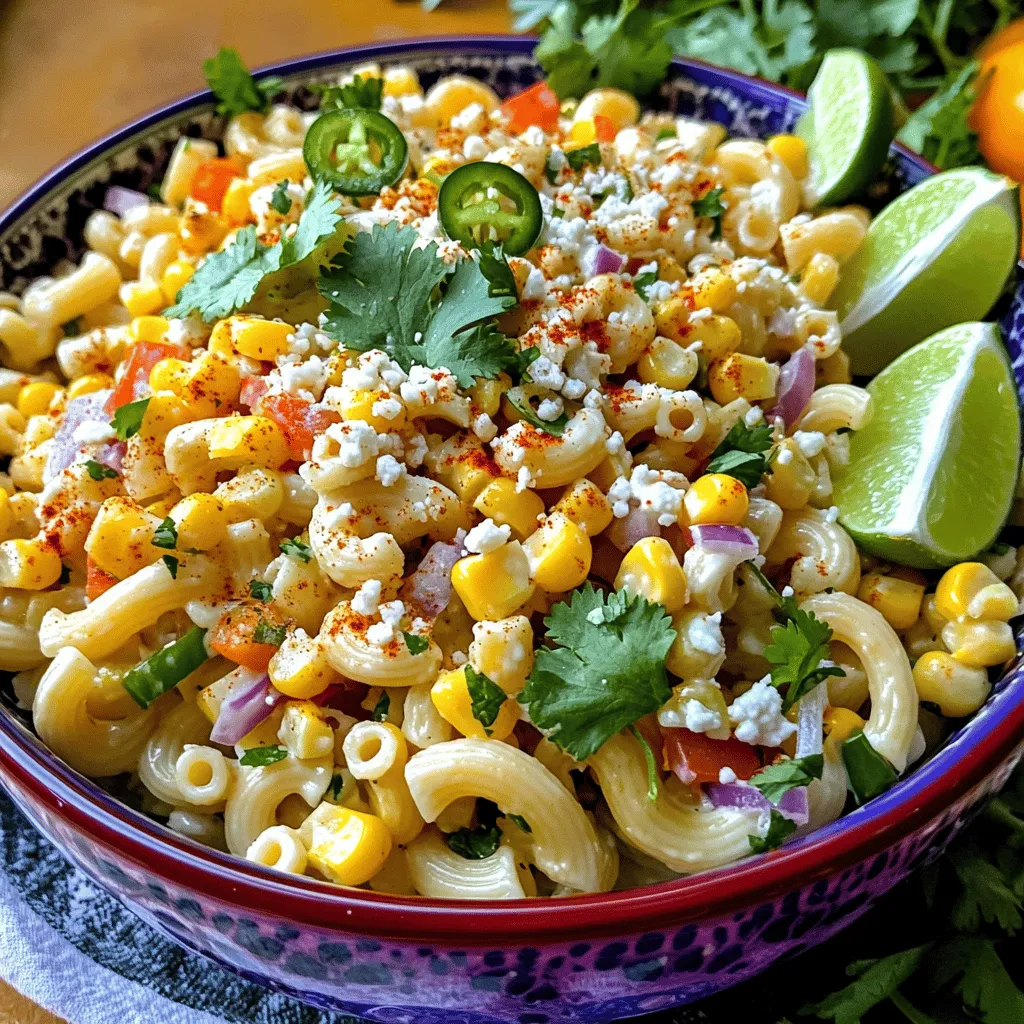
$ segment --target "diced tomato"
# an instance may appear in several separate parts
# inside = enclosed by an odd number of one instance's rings
[[[118,578],[108,573],[95,564],[90,557],[87,561],[86,597],[91,601],[95,599],[119,582]]]
[[[641,267],[645,266],[650,261],[640,257],[629,257],[625,267],[625,272],[633,276],[637,274]]]
[[[315,438],[332,424],[340,421],[340,416],[331,410],[316,407],[306,400],[286,393],[276,393],[263,396],[259,402],[260,414],[268,417],[276,422],[284,434],[291,454],[297,460],[302,461],[308,458]]]
[[[267,393],[269,386],[264,377],[258,376],[244,376],[241,380],[239,403],[252,409],[257,406],[261,398]]]
[[[229,660],[254,671],[265,672],[272,657],[278,649],[274,644],[256,642],[253,638],[257,627],[261,621],[272,627],[283,625],[278,617],[268,608],[258,609],[249,605],[239,605],[224,613],[207,635],[207,645]]]
[[[212,211],[220,212],[223,200],[231,181],[243,173],[234,158],[214,158],[200,165],[194,173],[190,183],[189,194],[192,198],[202,202]]]
[[[332,708],[359,720],[367,720],[371,713],[361,706],[365,699],[369,689],[368,685],[347,681],[342,683],[333,683],[319,695],[310,698],[312,702],[322,707]]]
[[[763,766],[757,748],[732,737],[726,740],[711,739],[704,734],[680,728],[663,728],[663,762],[666,768],[672,771],[682,778],[692,776],[692,781],[700,784],[718,782],[720,769],[730,767],[739,779],[748,780]]]
[[[128,355],[124,372],[118,381],[105,407],[106,415],[113,415],[114,411],[121,406],[143,398],[150,394],[149,375],[155,365],[165,358],[175,358],[186,360],[191,359],[191,352],[184,347],[160,342],[137,342],[132,347]]]
[[[548,132],[554,131],[558,126],[560,104],[557,95],[547,86],[546,82],[541,81],[526,90],[511,97],[502,104],[502,109],[510,118],[508,129],[511,134],[519,134],[530,126],[537,126]]]
[[[594,116],[595,134],[597,142],[609,143],[614,141],[617,133],[617,130],[613,121],[606,116],[598,114]]]

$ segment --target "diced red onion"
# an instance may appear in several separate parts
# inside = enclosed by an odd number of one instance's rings
[[[122,216],[130,210],[142,206],[150,205],[150,198],[143,193],[117,185],[108,188],[104,198],[103,205],[104,209],[118,216]]]
[[[75,433],[82,424],[89,422],[109,422],[109,417],[103,408],[111,392],[108,389],[87,394],[70,400],[67,404],[63,421],[54,436],[50,453],[44,473],[44,481],[48,482],[61,474],[67,467],[71,465],[86,443],[75,439]]]
[[[589,256],[590,266],[588,276],[621,272],[626,263],[627,258],[601,243]]]
[[[684,757],[672,766],[672,771],[684,785],[691,785],[697,778],[696,774],[688,765]]]
[[[734,556],[743,560],[755,557],[760,552],[756,535],[750,530],[744,527],[724,524],[711,524],[688,527],[692,546],[698,546],[711,553]]]
[[[799,826],[807,824],[809,817],[809,808],[807,787],[799,787],[787,791],[780,799],[776,807],[778,811]]]
[[[212,741],[219,744],[234,745],[270,715],[276,705],[286,699],[284,694],[273,687],[267,674],[240,667],[232,672],[227,695],[221,705],[219,713],[210,735]]]
[[[799,700],[798,729],[796,739],[796,757],[821,754],[823,749],[823,717],[827,701],[827,681],[823,681]]]
[[[127,444],[123,441],[108,442],[96,453],[95,460],[120,474],[123,470],[123,462],[127,449]]]
[[[402,597],[416,606],[426,615],[435,617],[447,608],[452,593],[451,572],[456,562],[467,554],[464,544],[466,532],[460,529],[452,542],[435,542],[428,550],[414,573],[407,580],[402,589]]]
[[[735,808],[741,810],[754,810],[765,814],[775,809],[799,825],[807,824],[809,814],[806,788],[802,787],[785,792],[777,805],[773,805],[754,785],[736,782],[731,784],[713,783],[706,787],[707,794],[715,807]]]
[[[805,346],[795,352],[782,367],[780,374],[775,408],[770,409],[769,418],[781,416],[788,428],[797,422],[803,414],[813,394],[815,382],[815,360],[810,350]]]
[[[608,529],[606,535],[611,542],[622,552],[627,552],[639,541],[648,537],[661,537],[662,529],[658,522],[658,512],[652,509],[633,508],[624,518],[616,518]]]

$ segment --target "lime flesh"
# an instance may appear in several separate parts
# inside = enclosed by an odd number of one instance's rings
[[[856,375],[874,374],[921,339],[952,324],[985,316],[993,305],[1015,263],[1020,247],[1020,214],[1015,185],[1006,178],[972,166],[932,176],[898,198],[872,222],[863,245],[844,267],[832,303],[839,314],[846,352]]]
[[[867,386],[873,400],[872,421],[851,436],[850,463],[835,479],[834,499],[840,511],[840,521],[862,549],[888,560],[922,568],[944,567],[972,557],[992,545],[1009,512],[1020,462],[1020,425],[1015,382],[997,325],[973,322],[953,326],[929,338],[897,359]]]
[[[808,145],[811,180],[819,205],[838,204],[864,190],[882,167],[895,131],[889,87],[885,75],[872,59],[860,51],[849,49],[835,49],[827,53],[808,93],[810,108],[797,125],[797,132]]]

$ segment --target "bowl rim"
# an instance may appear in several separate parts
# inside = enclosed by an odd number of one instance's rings
[[[1024,730],[1024,687],[1019,694],[1002,698],[1008,706],[976,720],[970,746],[959,740],[947,744],[930,761],[871,803],[771,853],[669,882],[618,892],[532,900],[463,902],[344,889],[312,879],[288,877],[182,837],[122,803],[60,761],[8,711],[0,707],[0,781],[13,781],[12,794],[19,799],[19,788],[31,794],[35,815],[42,807],[141,867],[158,873],[216,901],[227,900],[312,926],[411,941],[445,941],[469,947],[518,940],[548,944],[623,934],[717,917],[811,884],[881,852],[940,815],[1018,752]],[[358,60],[391,59],[419,51],[531,53],[536,38],[501,34],[415,38],[331,50],[261,66],[253,74],[290,76]],[[215,97],[207,88],[160,106],[84,147],[46,172],[0,215],[0,235],[16,227],[51,190],[115,146],[176,115],[210,105]],[[671,68],[697,80],[711,78],[749,94],[804,100],[795,90],[700,61],[674,58]],[[937,169],[901,144],[893,144],[908,162],[929,174]],[[1003,676],[1007,686],[1024,674],[1019,657]]]

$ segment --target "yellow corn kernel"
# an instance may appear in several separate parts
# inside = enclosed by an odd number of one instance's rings
[[[598,88],[590,91],[582,98],[575,112],[575,117],[577,121],[603,116],[609,119],[617,130],[636,124],[640,116],[640,106],[634,96],[623,90],[612,88]]]
[[[1018,605],[1017,598],[1006,584],[1001,582],[989,567],[979,562],[963,562],[947,570],[938,583],[935,594],[935,610],[947,620],[956,620],[964,617],[1006,620],[1017,612]]]
[[[658,270],[659,278],[666,281],[671,282],[685,283],[688,277],[686,271],[679,263],[676,259],[671,256],[659,257],[658,264]]]
[[[489,86],[475,79],[460,75],[451,75],[441,79],[428,90],[424,98],[424,105],[442,126],[447,126],[453,117],[472,104],[480,104],[488,114],[500,105],[499,97]]]
[[[301,824],[300,832],[308,848],[308,863],[331,881],[341,885],[356,886],[363,884],[376,874],[390,855],[393,844],[390,832],[380,818],[341,806],[323,803]]]
[[[170,495],[163,497],[158,500],[146,505],[146,511],[151,515],[163,520],[169,515],[171,510],[181,498],[180,492],[174,491]]]
[[[457,161],[451,158],[434,155],[429,157],[424,163],[421,172],[421,176],[435,183],[439,183],[448,174],[458,166],[461,161]]]
[[[878,573],[867,573],[861,579],[857,597],[878,610],[894,630],[901,631],[908,629],[916,622],[919,616],[925,588],[921,585]]]
[[[1007,622],[987,620],[949,622],[941,630],[941,639],[956,660],[965,665],[981,668],[1000,665],[1014,657],[1016,653],[1016,644],[1012,629]]]
[[[616,589],[643,596],[649,601],[662,604],[669,613],[679,611],[686,604],[688,593],[686,577],[675,553],[668,541],[660,537],[648,537],[637,541],[623,558],[614,583]]]
[[[678,342],[688,344],[694,332],[693,327],[690,323],[691,307],[681,295],[675,294],[655,305],[653,310],[658,334]]]
[[[25,418],[45,414],[48,410],[52,399],[63,390],[55,383],[44,381],[35,381],[23,386],[18,393],[17,402],[17,410]]]
[[[451,574],[453,587],[474,620],[493,620],[505,618],[515,613],[532,597],[535,587],[530,578],[530,565],[522,545],[517,541],[511,541],[490,552],[468,556],[456,562]]]
[[[930,629],[934,634],[938,634],[949,620],[944,616],[940,614],[937,607],[934,593],[926,595],[922,605],[922,615]]]
[[[321,713],[317,705],[307,700],[291,701],[286,704],[277,736],[283,746],[296,758],[307,759],[332,756],[334,752],[334,732]]]
[[[534,661],[534,635],[530,620],[524,615],[516,615],[503,620],[478,622],[473,628],[473,640],[468,649],[469,662],[475,670],[485,675],[510,694],[516,694],[522,689],[532,669]]]
[[[796,510],[806,506],[816,480],[815,471],[796,443],[790,438],[786,438],[778,445],[776,457],[772,465],[772,473],[765,478],[765,493],[768,498],[784,509]]]
[[[393,420],[373,413],[373,405],[380,400],[391,398],[391,393],[386,387],[378,390],[342,387],[338,409],[344,420],[361,420],[369,424],[379,433],[395,431],[406,423],[406,413],[404,407]]]
[[[230,405],[236,402],[239,396],[241,377],[238,367],[224,358],[212,352],[201,352],[198,357],[185,364],[185,372],[179,383],[178,392],[187,405],[194,418],[211,418],[221,413]]]
[[[718,716],[719,725],[703,730],[710,739],[727,740],[731,734],[727,703],[719,685],[711,679],[695,677],[673,687],[672,696],[662,709],[662,713],[667,712],[669,716],[677,716],[681,720],[685,720],[685,709],[690,700],[695,700],[707,710]]]
[[[727,358],[739,349],[742,337],[739,325],[730,317],[714,314],[699,320],[693,324],[686,340],[689,345],[700,341],[701,346],[700,353],[708,363]]]
[[[383,77],[383,95],[392,96],[415,95],[422,92],[416,73],[410,67],[395,67],[385,71]]]
[[[808,170],[808,156],[806,143],[801,137],[789,134],[781,134],[771,138],[767,143],[768,150],[775,154],[798,180],[807,176]]]
[[[132,499],[113,497],[105,500],[99,510],[86,539],[85,550],[93,562],[102,570],[122,579],[157,561],[165,552],[152,545],[153,534],[160,521],[157,517],[142,509]]]
[[[593,554],[590,539],[582,528],[561,513],[553,512],[544,519],[538,529],[527,538],[523,545],[529,562],[531,579],[543,590],[549,593],[559,593],[571,590],[581,585],[589,574]]]
[[[5,540],[0,545],[0,587],[31,590],[43,590],[57,583],[63,570],[60,554],[43,534],[33,538]]]
[[[715,400],[724,405],[739,398],[744,398],[752,402],[769,399],[775,396],[779,372],[778,365],[768,363],[766,359],[736,352],[723,359],[717,359],[710,364],[708,371],[708,384]]]
[[[277,424],[269,418],[260,416],[234,416],[220,420],[211,427],[208,437],[209,458],[228,463],[225,468],[238,468],[247,463],[265,468],[276,469],[289,459],[289,451],[286,439]]]
[[[722,314],[736,301],[737,291],[736,282],[718,267],[710,267],[696,274],[691,283],[694,300],[697,308],[710,308],[714,313]]]
[[[941,651],[933,651],[922,655],[914,665],[913,676],[918,695],[921,701],[936,704],[944,716],[955,718],[965,717],[978,710],[987,698],[991,688],[986,671],[982,668],[972,667],[961,663],[948,653]]]
[[[15,523],[15,514],[9,497],[6,490],[0,487],[0,540],[5,540],[9,538],[14,531]]]
[[[834,257],[826,253],[816,253],[801,273],[800,283],[805,295],[814,305],[823,306],[829,299],[839,281],[840,264]]]
[[[855,732],[864,728],[866,721],[855,712],[843,707],[830,707],[826,708],[823,719],[823,729],[825,737],[824,744],[830,755],[830,760],[837,760],[841,755],[841,744]]]
[[[567,147],[568,149],[579,148],[593,144],[596,140],[596,126],[593,119],[576,120],[571,126],[569,132],[569,139],[575,146]]]
[[[509,525],[518,539],[523,540],[537,529],[538,519],[544,512],[544,502],[537,493],[528,489],[517,492],[515,480],[505,477],[501,477],[492,480],[479,492],[472,506],[484,516],[491,519],[498,525]]]
[[[226,540],[229,521],[227,513],[222,502],[212,494],[197,492],[182,498],[172,509],[169,515],[177,527],[178,547],[183,550],[207,551]]]
[[[696,375],[699,368],[697,353],[666,337],[656,336],[637,363],[638,376],[642,382],[655,384],[661,387],[677,390],[682,390],[688,387]]]
[[[140,436],[147,441],[164,441],[170,431],[176,427],[195,419],[185,402],[179,397],[168,391],[160,391],[151,396],[145,410]]]
[[[473,386],[467,390],[467,394],[470,398],[474,410],[492,417],[496,415],[500,408],[502,394],[511,387],[511,379],[507,374],[501,373],[496,379],[480,378],[476,379]]]
[[[112,388],[114,383],[113,378],[107,373],[94,373],[85,375],[71,382],[67,388],[67,396],[69,400],[91,393]]]
[[[250,201],[256,185],[247,178],[236,177],[230,183],[223,197],[221,208],[221,215],[231,226],[236,227],[255,221],[255,217],[251,210]]]
[[[156,342],[162,340],[169,326],[169,321],[165,317],[156,315],[136,316],[128,327],[128,336],[138,342]]]
[[[278,356],[286,354],[290,351],[288,336],[294,334],[295,329],[292,325],[278,321],[266,320],[260,317],[248,315],[238,315],[230,318],[230,330],[232,343],[235,351],[250,358],[258,360],[274,361]]]
[[[132,281],[121,285],[119,293],[120,300],[132,317],[140,317],[155,313],[164,306],[164,298],[162,290],[158,283],[151,281]]]
[[[172,304],[176,301],[179,292],[194,274],[195,268],[185,260],[176,260],[168,265],[161,278],[161,289],[165,303]]]
[[[290,632],[278,650],[271,659],[268,669],[269,676],[276,689],[291,698],[308,699],[319,695],[340,678],[328,662],[323,645],[314,637],[310,637],[300,631]]]
[[[726,474],[713,473],[701,476],[694,482],[684,496],[684,503],[690,523],[695,525],[706,524],[719,524],[740,525],[746,517],[749,506],[748,491],[741,481]]]
[[[169,391],[180,396],[184,382],[189,372],[190,363],[174,357],[160,360],[152,368],[149,375],[149,384],[152,392]]]
[[[439,714],[465,737],[503,739],[510,735],[518,719],[514,702],[507,700],[501,707],[493,723],[485,727],[474,715],[464,666],[441,674],[431,688],[431,700]]]
[[[595,483],[586,478],[581,478],[569,487],[553,507],[553,511],[561,513],[582,528],[588,537],[594,537],[603,532],[611,523],[613,516],[611,505],[606,496]]]

